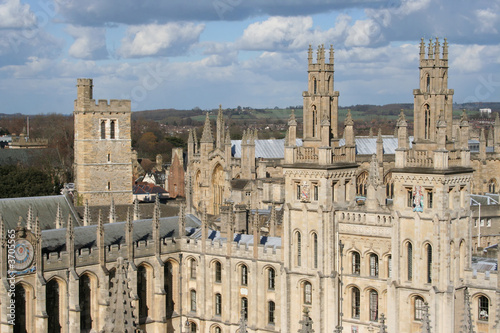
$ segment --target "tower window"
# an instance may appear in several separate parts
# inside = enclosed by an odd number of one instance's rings
[[[192,279],[196,279],[196,261],[194,259],[190,259],[192,260],[189,260],[190,268],[190,278]]]
[[[378,277],[379,267],[378,256],[375,254],[370,254],[370,276],[374,277]]]
[[[269,268],[268,271],[268,289],[270,290],[274,290],[275,288],[275,270],[273,268]]]
[[[303,289],[304,295],[304,303],[307,304],[312,304],[312,287],[311,283],[307,282],[305,282],[304,285],[304,291]]]
[[[413,190],[410,188],[406,188],[407,196],[407,207],[413,207]]]
[[[243,286],[247,286],[248,284],[248,269],[246,265],[241,265],[241,285]]]
[[[427,208],[433,208],[433,193],[432,189],[428,189],[427,191],[426,189],[427,195]]]
[[[196,312],[197,309],[196,292],[195,290],[191,290],[190,293],[190,307],[192,312]]]
[[[215,263],[215,282],[219,283],[221,282],[222,266],[220,262],[218,261],[216,262]]]
[[[314,201],[318,201],[319,199],[319,188],[318,184],[314,184],[313,187],[313,197]]]
[[[149,315],[148,311],[149,309],[147,300],[148,296],[148,286],[147,272],[145,266],[139,266],[137,273],[137,290],[139,298],[139,319],[143,321]]]
[[[423,320],[424,308],[424,301],[422,297],[418,296],[417,295],[414,299],[414,320],[420,321]]]
[[[430,109],[428,104],[427,103],[424,107],[424,124],[425,134],[424,138],[426,139],[430,139],[431,125],[431,118]]]
[[[100,124],[101,139],[106,139],[106,123],[103,119]]]
[[[360,273],[360,255],[358,252],[354,251],[352,253],[352,274],[359,275]]]
[[[301,266],[301,234],[300,232],[296,232],[297,246],[297,266]]]
[[[107,155],[107,161],[110,162],[111,160],[109,152]]]
[[[427,283],[431,283],[432,281],[432,246],[429,244],[426,245],[427,261]]]
[[[215,296],[215,315],[219,316],[221,315],[222,303],[222,297],[220,293],[217,293]]]
[[[478,299],[478,319],[482,321],[488,321],[489,313],[489,299],[484,296],[480,296]]]
[[[107,190],[111,190],[111,182],[108,182],[107,185]]]
[[[270,324],[274,324],[275,322],[275,304],[273,301],[269,301],[268,304],[268,323]]]
[[[110,123],[110,139],[115,139],[115,122],[113,119]]]
[[[313,233],[313,258],[314,268],[318,268],[318,237],[316,233]]]
[[[351,300],[352,314],[352,318],[359,319],[360,317],[360,292],[358,288],[354,287],[353,286],[351,293]]]
[[[244,296],[241,300],[241,311],[242,309],[244,319],[247,320],[248,318],[248,299],[245,297]]]
[[[427,73],[426,78],[426,92],[430,92],[430,77]]]
[[[407,275],[408,281],[412,281],[412,255],[413,257],[412,250],[412,245],[411,243],[407,243]]]
[[[317,94],[317,81],[315,77],[313,80],[313,93],[316,94]]]
[[[371,290],[369,294],[369,301],[370,317],[370,321],[377,321],[378,319],[378,294],[375,290]]]

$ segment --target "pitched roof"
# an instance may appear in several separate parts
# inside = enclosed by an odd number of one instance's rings
[[[269,139],[267,140],[255,140],[255,157],[258,158],[260,157],[265,158],[284,158],[284,151],[285,139]],[[232,149],[232,153],[233,157],[237,158],[241,158],[241,140],[231,140]],[[302,146],[302,139],[296,139],[297,146]]]

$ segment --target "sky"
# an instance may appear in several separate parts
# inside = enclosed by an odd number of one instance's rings
[[[93,78],[95,99],[131,99],[133,111],[167,108],[190,109],[197,107],[204,109],[233,108],[239,106],[266,107],[302,105],[302,93],[307,87],[307,49],[311,43],[315,51],[318,45],[333,46],[335,50],[335,89],[340,92],[339,105],[365,104],[412,103],[412,90],[418,87],[418,56],[420,39],[447,38],[449,45],[449,88],[455,90],[454,103],[500,101],[500,0],[191,0],[0,0],[0,113],[46,114],[51,113],[70,114],[73,110],[77,78]]]

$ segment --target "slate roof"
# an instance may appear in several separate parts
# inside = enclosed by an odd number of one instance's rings
[[[65,195],[58,195],[54,196],[48,196],[0,199],[0,214],[2,215],[6,229],[11,229],[16,227],[20,216],[24,219],[22,225],[26,225],[26,219],[30,204],[32,205],[34,217],[39,216],[40,225],[42,230],[55,228],[55,223],[57,212],[57,206],[60,205],[63,220],[65,223],[70,215],[71,215],[75,224],[79,225],[78,215],[72,204]]]
[[[255,140],[255,158],[268,158],[270,159],[275,158],[284,158],[284,149],[285,139],[269,139],[267,140]],[[232,148],[232,153],[233,157],[237,158],[241,158],[241,140],[231,140]],[[302,146],[302,139],[296,139],[297,146]]]

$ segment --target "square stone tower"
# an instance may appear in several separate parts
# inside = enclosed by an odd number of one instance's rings
[[[75,185],[76,191],[75,204],[80,205],[88,201],[90,205],[101,205],[106,204],[113,198],[116,204],[131,204],[133,200],[132,189],[132,164],[131,141],[131,100],[103,100],[99,100],[97,104],[93,98],[93,84],[92,79],[85,79],[79,78],[77,82],[77,96],[74,109],[74,153]]]

